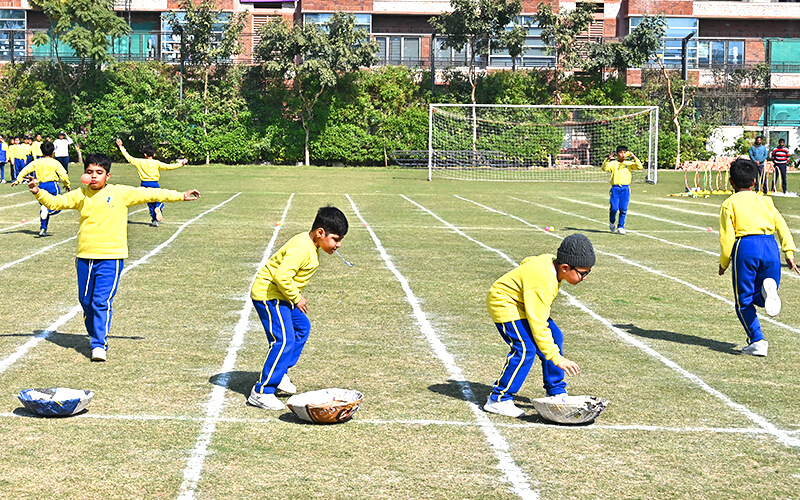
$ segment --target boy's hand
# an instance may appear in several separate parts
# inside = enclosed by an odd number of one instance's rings
[[[563,370],[569,375],[576,375],[580,372],[580,368],[578,364],[564,357],[561,362],[557,366]]]
[[[39,189],[38,184],[36,180],[33,176],[29,176],[25,178],[25,180],[29,187],[30,192],[35,195],[39,192]]]
[[[797,266],[794,259],[787,258],[786,261],[788,266],[794,271],[798,274],[800,274],[800,271]]]
[[[117,138],[115,142],[118,147],[122,147],[123,144],[121,139]]]
[[[199,198],[200,194],[198,190],[194,189],[184,192],[184,201],[193,201]]]
[[[726,269],[722,267],[721,263],[719,266],[718,274],[721,276],[725,274]]]
[[[10,187],[14,187],[19,184],[19,181],[15,180],[10,184]]]
[[[305,297],[301,295],[299,300],[298,301],[295,305],[299,310],[306,314],[308,314],[308,309],[307,302]]]

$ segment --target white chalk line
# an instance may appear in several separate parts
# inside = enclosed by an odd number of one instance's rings
[[[0,375],[4,372],[25,355],[40,342],[48,337],[66,323],[82,311],[82,306],[75,306],[43,330],[35,335],[13,353],[0,361]],[[121,274],[121,276],[142,264],[147,262],[149,258],[157,254],[177,238],[178,235],[187,227],[197,220],[223,206],[241,194],[237,193],[225,201],[193,218],[182,224],[175,232],[172,236],[153,249],[147,254],[124,268]]]
[[[9,197],[20,195],[24,193],[28,192],[30,191],[26,189],[26,190],[8,194],[2,195],[0,195],[0,198],[4,198]]]
[[[408,281],[396,267],[374,231],[361,214],[353,199],[346,194],[355,214],[367,229],[386,266],[392,273],[400,284],[412,309],[414,316],[421,331],[436,355],[446,368],[450,379],[457,382],[468,404],[498,461],[497,467],[503,475],[506,482],[510,483],[513,490],[520,498],[534,500],[539,498],[539,493],[531,488],[529,479],[525,473],[516,463],[510,453],[510,445],[485,413],[479,407],[474,394],[469,383],[455,360],[439,337],[422,308]],[[402,197],[412,203],[417,204],[404,196]]]
[[[62,240],[58,242],[42,248],[19,259],[18,260],[7,263],[0,266],[0,271],[2,271],[13,266],[26,261],[34,257],[52,249],[65,243],[76,239],[78,235]],[[131,215],[148,209],[144,208],[132,212],[128,215]]]
[[[684,427],[674,426],[662,426],[638,424],[598,424],[570,426],[549,424],[542,422],[528,422],[512,423],[494,422],[495,427],[521,429],[548,429],[558,431],[567,430],[577,432],[602,431],[636,431],[660,433],[688,434],[699,433],[757,435],[771,435],[768,431],[761,428],[717,427],[691,426]],[[348,422],[348,425],[406,426],[479,427],[484,424],[472,421],[422,419],[363,419],[357,417]],[[94,414],[89,411],[70,417],[70,419],[87,419],[94,420],[151,422],[174,421],[195,423],[208,421],[207,417],[176,416],[147,414],[139,415],[127,415],[123,414],[109,415]],[[220,417],[215,420],[219,423],[297,425],[293,422],[284,422],[277,418],[250,418]],[[22,413],[5,412],[0,414],[0,418],[47,419],[47,417]],[[786,432],[792,435],[800,435],[800,429]]]
[[[708,226],[702,227],[683,223],[669,219],[662,218],[646,214],[630,211],[626,214],[647,218],[658,221],[694,229],[705,232],[708,232]],[[575,203],[582,204],[597,208],[601,208],[608,210],[608,205],[601,205],[580,200],[576,200],[564,197],[556,197],[559,199]],[[713,232],[718,234],[718,231],[710,231]]]
[[[20,207],[33,204],[38,203],[38,201],[28,201],[30,202],[19,203],[21,204],[12,205],[0,206],[0,210],[4,210],[7,209]]]
[[[782,269],[781,270],[781,274],[795,279],[800,279],[800,275],[796,273]],[[575,203],[588,204],[588,205],[600,208],[605,208],[601,205],[591,204],[587,202],[579,202],[565,198],[560,198],[569,201],[574,201]],[[688,249],[695,249],[694,247],[685,246],[683,245],[665,240],[660,241],[678,246],[682,246]],[[567,212],[562,212],[565,214],[569,214],[578,217],[587,218],[585,219],[596,221],[595,219],[592,219],[575,214],[571,214]],[[703,250],[697,249],[696,250],[707,253],[719,257],[719,253],[713,253]],[[657,218],[661,221],[670,222],[674,224],[683,224],[678,222]],[[638,216],[654,218],[651,216],[640,214],[636,214]],[[719,234],[719,231],[706,231],[707,232]],[[650,237],[640,232],[638,234],[642,236]],[[546,207],[558,212],[559,210],[550,207]],[[527,201],[512,197],[514,199],[525,202]],[[634,231],[628,230],[629,234]],[[800,333],[800,329],[796,332]],[[627,212],[630,214],[634,212]],[[690,227],[696,227],[695,225]]]
[[[647,354],[661,362],[708,393],[716,397],[728,406],[744,416],[773,436],[782,444],[793,447],[800,447],[800,440],[791,436],[785,431],[778,428],[761,416],[742,405],[733,401],[726,395],[710,386],[698,376],[690,372],[638,339],[616,327],[609,321],[595,312],[569,293],[562,290],[560,291],[568,298],[569,303],[580,309],[597,321],[601,323],[615,333],[625,342],[640,349]],[[517,217],[470,200],[463,199],[489,211],[521,220]],[[595,249],[597,253],[614,256],[625,262],[624,258]],[[550,236],[560,239],[564,237],[547,232]],[[496,250],[497,255],[508,257],[500,251]],[[518,263],[512,262],[517,267]]]
[[[238,354],[249,326],[249,319],[253,306],[249,293],[258,274],[270,257],[276,240],[282,226],[286,219],[294,194],[293,192],[288,200],[278,225],[274,227],[272,236],[265,250],[247,289],[242,299],[243,305],[239,314],[239,319],[234,328],[234,333],[231,338],[227,352],[220,371],[222,374],[212,390],[210,397],[206,405],[206,416],[202,419],[203,423],[202,427],[183,473],[183,479],[177,498],[186,500],[194,498],[212,437],[220,420],[225,404],[225,397],[230,378],[229,373],[234,369]]]

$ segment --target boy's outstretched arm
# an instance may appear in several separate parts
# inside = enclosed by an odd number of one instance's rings
[[[24,179],[27,182],[30,192],[35,195],[39,192],[38,182],[36,180],[33,176],[29,176]]]
[[[200,193],[197,189],[192,189],[185,192],[184,193],[184,201],[193,201],[199,198],[200,197]]]
[[[580,372],[580,368],[578,364],[564,357],[559,364],[555,365],[563,370],[569,375],[576,375]]]

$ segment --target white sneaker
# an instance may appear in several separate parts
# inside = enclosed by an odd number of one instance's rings
[[[626,230],[624,228],[620,227],[618,228],[617,228],[616,232],[621,235],[625,235],[626,234]]]
[[[741,350],[742,354],[752,355],[753,356],[766,357],[768,352],[768,342],[763,339],[748,345]]]
[[[91,361],[96,361],[103,362],[107,360],[107,353],[105,349],[101,347],[96,347],[92,349],[91,357]]]
[[[484,411],[510,417],[518,418],[524,416],[525,412],[514,404],[513,400],[499,401],[494,401],[489,396],[484,407]]]
[[[277,388],[279,390],[286,393],[291,394],[296,394],[298,388],[291,381],[288,374],[284,374]]]
[[[610,223],[609,225],[609,229],[612,233],[616,231],[616,224],[614,223]]]
[[[779,314],[781,310],[781,300],[778,294],[778,287],[776,281],[772,278],[767,278],[763,281],[761,293],[765,301],[765,312],[770,316],[775,316]]]
[[[155,215],[155,219],[157,222],[161,222],[163,220],[163,216],[162,211],[159,207],[156,207],[154,210]]]
[[[281,410],[285,408],[284,404],[273,394],[260,394],[255,392],[255,388],[253,387],[247,401],[248,404],[267,410]]]

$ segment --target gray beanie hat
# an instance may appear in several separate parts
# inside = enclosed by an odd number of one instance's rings
[[[563,240],[557,251],[557,260],[559,263],[566,264],[572,267],[591,267],[595,265],[596,259],[592,244],[586,236],[580,233],[576,233],[568,236]]]

